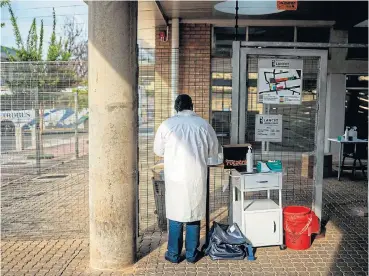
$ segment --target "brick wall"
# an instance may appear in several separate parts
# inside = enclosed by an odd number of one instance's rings
[[[178,91],[180,94],[184,93],[189,95],[193,98],[195,112],[207,120],[209,119],[210,97],[211,47],[211,25],[207,24],[180,24],[180,34],[179,53],[176,60],[179,64],[178,82],[179,80]],[[160,41],[159,32],[166,29],[166,27],[156,29],[155,69],[155,129],[164,120],[170,116],[172,108],[171,97],[171,61],[172,55],[170,33],[169,34],[169,40],[165,42]]]
[[[179,76],[179,93],[189,94],[192,98],[194,103],[195,111],[205,119],[209,119],[210,98],[209,91],[210,93],[211,55],[211,26],[208,24],[183,24],[180,33]]]

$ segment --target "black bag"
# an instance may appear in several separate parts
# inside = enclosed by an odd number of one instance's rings
[[[218,222],[213,222],[213,225],[210,231],[209,236],[209,244],[205,250],[205,254],[209,256],[213,260],[243,260],[247,254],[249,260],[254,260],[252,249],[250,243],[240,230],[237,224],[235,222],[232,226],[216,223]],[[246,252],[247,249],[248,255]]]

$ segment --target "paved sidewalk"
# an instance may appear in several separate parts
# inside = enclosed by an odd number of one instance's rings
[[[332,178],[324,182],[325,217],[329,217],[325,239],[315,240],[311,248],[305,251],[296,251],[290,250],[280,251],[278,247],[260,248],[256,251],[257,260],[253,262],[247,261],[211,261],[207,256],[195,264],[190,264],[185,261],[177,265],[166,262],[163,257],[166,247],[166,233],[156,232],[142,236],[137,244],[140,258],[129,273],[90,271],[89,264],[88,239],[86,233],[77,238],[70,238],[78,236],[73,233],[73,229],[64,229],[66,235],[55,238],[55,235],[12,237],[4,237],[1,244],[2,262],[1,267],[2,271],[1,275],[134,275],[336,275],[367,275],[368,261],[368,222],[367,217],[355,216],[351,213],[352,207],[367,207],[367,181],[359,181],[353,182],[346,180],[339,182]]]
[[[1,183],[4,184],[14,181],[21,183],[23,178],[34,178],[36,173],[36,160],[27,158],[30,156],[35,156],[35,149],[26,149],[23,151],[14,151],[6,153],[2,153],[0,161],[1,163]],[[51,173],[48,171],[52,171],[55,173],[63,174],[60,164],[67,162],[71,162],[75,157],[75,142],[74,138],[70,138],[66,139],[55,139],[46,146],[44,142],[43,154],[53,155],[53,159],[41,159],[41,169],[43,173]],[[85,157],[87,160],[88,152],[88,142],[86,134],[81,134],[79,138],[79,157],[81,158]],[[82,168],[82,164],[76,163],[74,166]],[[83,167],[87,172],[87,162]]]

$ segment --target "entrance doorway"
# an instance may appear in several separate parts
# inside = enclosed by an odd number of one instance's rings
[[[358,129],[358,139],[368,139],[368,76],[356,75],[346,75],[346,93],[345,116],[345,126],[356,126]],[[341,131],[344,132],[344,129]]]
[[[231,143],[252,143],[254,150],[254,162],[272,160],[282,160],[284,169],[283,184],[283,200],[288,204],[311,205],[316,214],[321,218],[322,201],[322,189],[324,162],[324,136],[327,68],[327,50],[288,49],[268,48],[251,48],[243,47],[241,42],[234,42],[233,46],[232,67],[232,103],[231,126]],[[314,178],[303,176],[302,160],[304,155],[313,156]],[[275,128],[267,130],[260,126],[261,118],[271,120],[279,117],[281,122],[280,131]]]

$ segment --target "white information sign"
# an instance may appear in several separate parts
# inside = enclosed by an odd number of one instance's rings
[[[302,90],[303,60],[297,59],[259,59],[258,64],[258,99],[259,103],[268,104],[294,104],[298,105],[301,104]]]
[[[255,141],[279,142],[282,142],[282,115],[270,115],[258,114],[257,116],[256,114],[255,131]]]

